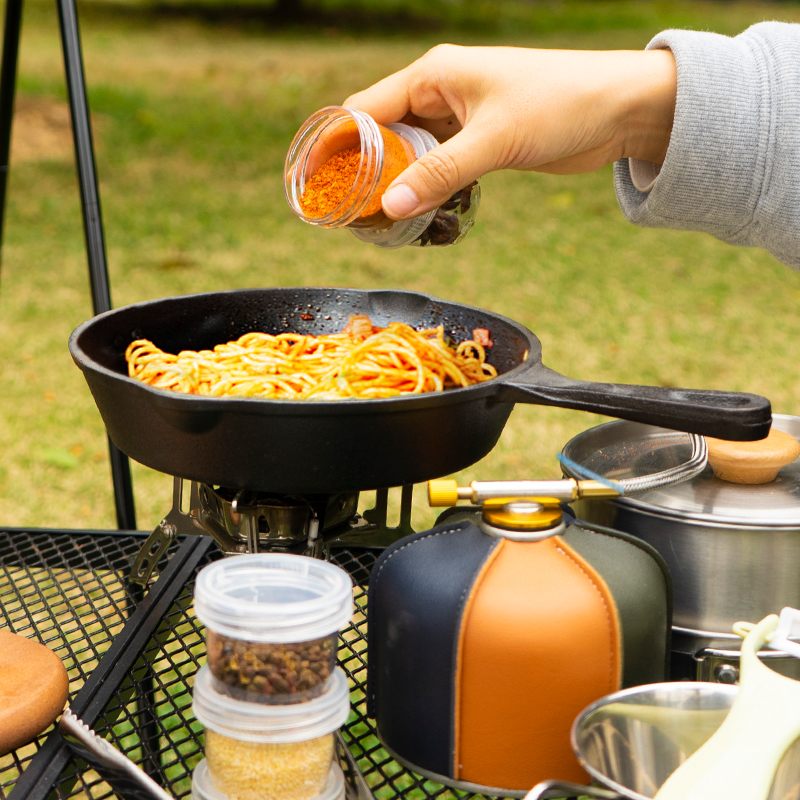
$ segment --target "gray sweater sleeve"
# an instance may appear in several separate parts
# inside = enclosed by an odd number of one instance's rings
[[[652,189],[646,193],[635,189],[627,158],[615,163],[615,185],[620,205],[629,221],[645,226],[705,231],[731,244],[761,246],[790,267],[800,268],[800,24],[766,22],[755,25],[735,38],[710,33],[673,30],[658,34],[647,48],[669,48],[676,58],[678,83],[675,119],[666,159]]]

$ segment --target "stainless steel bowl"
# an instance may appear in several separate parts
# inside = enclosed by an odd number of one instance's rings
[[[738,692],[738,687],[698,682],[679,682],[639,686],[608,695],[586,708],[573,723],[572,746],[579,760],[592,779],[606,789],[583,787],[551,781],[539,785],[530,792],[526,800],[584,795],[611,799],[617,797],[629,800],[650,800],[678,766],[711,737],[727,715]],[[776,773],[768,800],[800,800],[800,739],[785,754]]]

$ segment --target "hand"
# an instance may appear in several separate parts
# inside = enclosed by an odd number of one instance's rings
[[[670,50],[630,51],[567,51],[512,48],[470,48],[441,44],[407,67],[346,100],[344,105],[368,112],[380,124],[401,121],[427,129],[443,143],[410,166],[390,185],[383,197],[383,207],[389,218],[400,219],[416,216],[441,205],[453,193],[488,171],[509,168],[562,174],[592,171],[626,156],[662,163],[669,143],[676,98],[676,67]]]

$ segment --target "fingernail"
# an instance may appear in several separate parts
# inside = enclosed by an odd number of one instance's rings
[[[408,216],[419,206],[420,202],[418,197],[414,191],[406,184],[400,183],[389,189],[382,197],[382,204],[385,211],[392,217],[403,218]]]

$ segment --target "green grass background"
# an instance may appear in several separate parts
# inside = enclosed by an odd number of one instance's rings
[[[800,413],[800,277],[760,250],[730,247],[702,234],[639,229],[626,222],[618,209],[609,169],[585,176],[561,177],[509,172],[486,176],[478,223],[467,241],[454,248],[385,252],[359,242],[346,231],[323,231],[302,224],[289,212],[282,191],[282,162],[293,133],[309,114],[403,66],[439,41],[587,48],[642,48],[658,30],[675,25],[732,34],[761,19],[800,21],[798,4],[679,2],[392,2],[327,0],[311,6],[306,23],[277,27],[258,6],[212,17],[177,0],[176,5],[95,3],[80,6],[89,100],[95,117],[100,184],[114,305],[184,293],[273,285],[325,285],[417,289],[514,317],[539,334],[548,366],[582,379],[751,391],[768,395],[779,412]],[[92,315],[75,170],[70,161],[12,163],[0,290],[0,525],[113,527],[115,523],[103,424],[66,346],[70,330]],[[462,480],[556,476],[556,454],[571,436],[602,420],[590,414],[518,405],[495,452],[459,476]],[[19,84],[20,94],[64,98],[63,69],[53,2],[26,0]],[[154,527],[171,504],[171,479],[134,464],[139,528]],[[414,514],[418,527],[433,519],[419,497]]]

